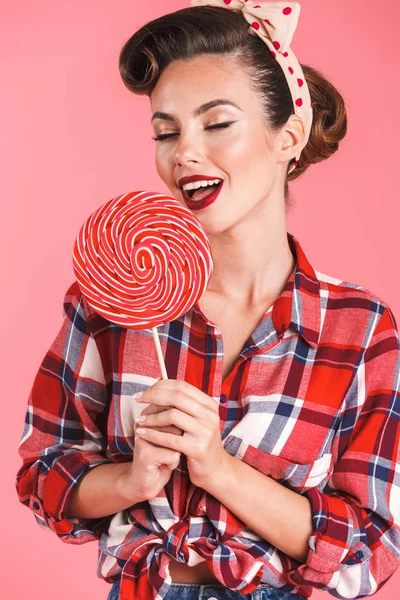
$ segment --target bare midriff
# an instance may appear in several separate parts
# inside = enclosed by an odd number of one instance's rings
[[[172,578],[172,583],[192,583],[197,584],[220,583],[215,577],[209,568],[206,561],[204,561],[192,567],[184,563],[180,563],[173,558],[172,557],[169,565],[171,580]]]

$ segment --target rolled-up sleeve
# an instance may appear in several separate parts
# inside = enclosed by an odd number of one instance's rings
[[[29,396],[23,433],[17,450],[23,462],[16,476],[16,490],[20,502],[32,510],[38,524],[48,531],[54,531],[65,543],[80,544],[99,539],[103,526],[110,517],[90,519],[82,518],[68,518],[67,512],[70,496],[82,477],[89,469],[104,463],[113,462],[106,456],[107,442],[107,392],[103,366],[95,339],[89,328],[87,307],[75,280],[65,294],[62,327],[45,356],[35,377]]]
[[[326,591],[338,598],[359,598],[376,593],[395,572],[400,564],[400,396],[399,387],[400,365],[400,350],[399,335],[395,318],[390,308],[386,304],[382,309],[382,313],[358,365],[351,388],[347,394],[336,431],[333,446],[338,448],[338,459],[327,485],[321,490],[316,487],[303,492],[311,503],[313,532],[309,538],[309,551],[305,562],[287,572],[288,582],[309,586]]]

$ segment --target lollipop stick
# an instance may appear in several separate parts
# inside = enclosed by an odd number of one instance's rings
[[[157,327],[153,327],[152,329],[156,348],[158,358],[161,370],[162,375],[162,379],[168,379],[168,377],[163,357],[162,352],[160,341],[159,339]]]

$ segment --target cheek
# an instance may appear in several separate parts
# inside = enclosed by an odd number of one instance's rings
[[[168,177],[171,177],[171,165],[172,165],[170,153],[169,154],[162,148],[158,149],[157,147],[155,157],[155,164],[157,172],[160,177],[164,182],[168,182]]]
[[[156,154],[155,161],[156,170],[160,178],[163,182],[168,188],[172,196],[180,201],[184,204],[184,202],[180,195],[180,192],[177,187],[174,178],[174,169],[173,154],[162,151],[158,151]]]
[[[222,153],[225,159],[233,166],[239,166],[246,163],[249,159],[249,148],[247,142],[242,138],[238,138],[234,140],[229,140],[229,143],[224,144],[223,148]]]
[[[219,149],[220,151],[219,157],[224,160],[225,165],[229,164],[232,168],[246,171],[257,163],[268,161],[268,147],[265,138],[260,131],[256,131],[251,127],[236,133],[224,141],[223,147]]]
[[[242,185],[245,180],[247,185],[253,177],[252,172],[254,168],[255,157],[253,152],[245,142],[241,139],[233,143],[226,144],[218,156],[217,163],[222,169],[222,170],[227,172],[232,180],[232,184],[235,180]]]
[[[233,187],[232,191],[241,194],[241,190],[246,189],[255,202],[259,199],[259,194],[261,190],[267,190],[270,186],[273,179],[273,164],[272,155],[267,145],[260,135],[256,136],[252,135],[250,144],[248,140],[239,139],[236,143],[228,144],[224,150],[223,167],[230,175]]]

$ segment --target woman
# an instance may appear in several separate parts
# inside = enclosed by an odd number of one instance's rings
[[[156,381],[159,369],[150,330],[134,331],[112,325],[89,308],[75,281],[65,295],[65,323],[41,365],[30,396],[30,412],[38,416],[22,438],[19,451],[25,462],[16,479],[20,500],[33,509],[39,524],[53,530],[66,544],[100,540],[98,576],[113,584],[108,598],[225,599],[303,598],[317,588],[347,599],[375,594],[399,566],[400,546],[399,473],[399,336],[393,312],[379,297],[360,286],[314,271],[296,238],[286,231],[285,215],[289,207],[288,181],[297,178],[309,165],[333,155],[346,132],[346,112],[341,94],[317,71],[303,64],[303,98],[311,97],[313,111],[298,110],[289,77],[270,45],[259,34],[249,35],[249,23],[259,23],[256,3],[213,1],[165,15],[145,25],[126,42],[119,59],[123,82],[133,93],[150,96],[158,173],[174,197],[194,211],[211,242],[215,269],[204,296],[184,317],[159,328],[169,380]],[[134,407],[146,403],[144,433],[131,423],[132,395],[135,390]],[[300,9],[297,3],[268,3],[272,20]],[[63,425],[51,426],[58,414],[64,416]]]

